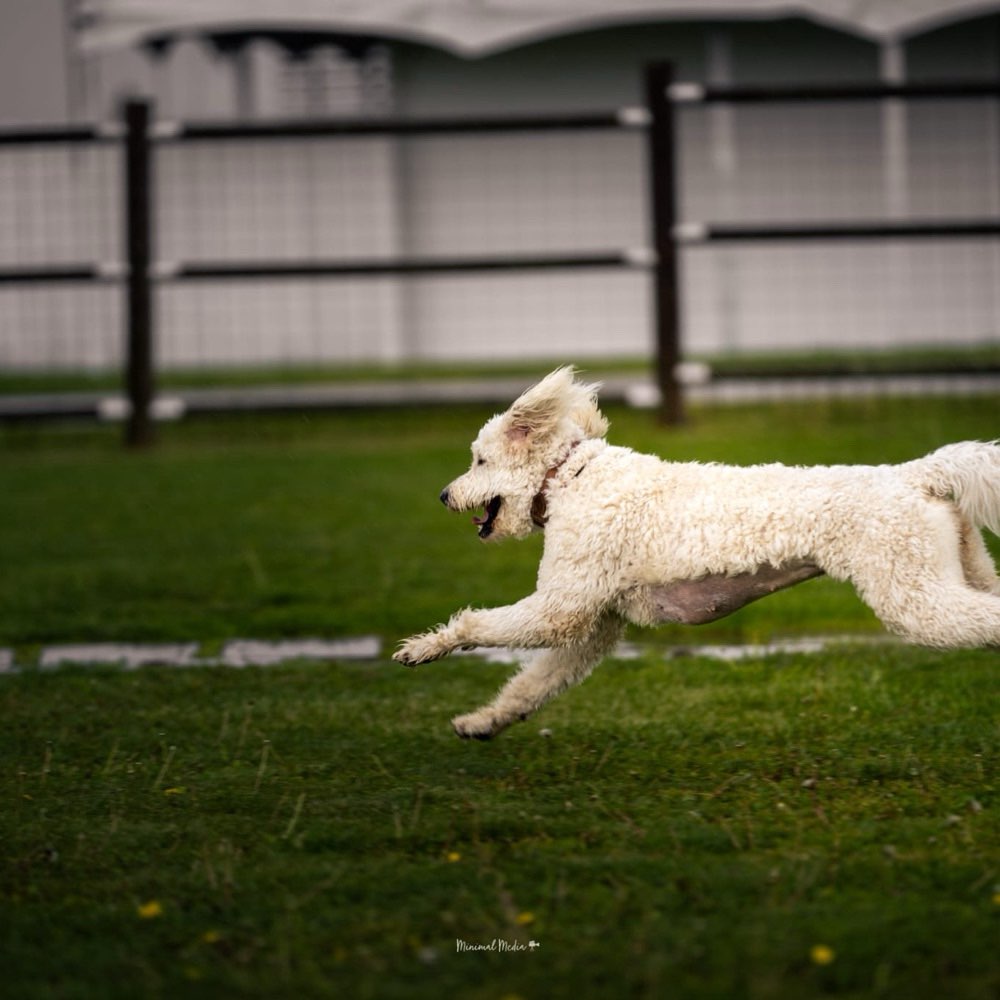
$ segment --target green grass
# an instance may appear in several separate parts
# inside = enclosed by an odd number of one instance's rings
[[[0,430],[3,487],[0,497],[0,646],[14,646],[26,658],[37,644],[54,641],[199,639],[217,643],[232,637],[378,634],[391,640],[445,619],[458,605],[506,603],[531,591],[540,548],[539,536],[519,544],[481,545],[467,519],[444,512],[437,499],[440,488],[468,464],[468,443],[488,412],[475,407],[306,417],[206,419],[163,428],[161,446],[145,455],[121,450],[118,429],[29,427]],[[776,460],[790,462],[897,461],[917,456],[951,439],[996,437],[997,398],[847,402],[695,411],[690,426],[676,431],[657,427],[649,414],[611,408],[612,440],[666,456],[747,463]],[[765,640],[775,635],[868,632],[879,627],[849,587],[819,579],[699,631],[676,628],[645,634],[670,642],[721,638]]]
[[[187,388],[241,387],[396,380],[488,378],[523,376],[527,382],[566,362],[533,359],[528,361],[488,362],[408,362],[401,364],[318,365],[314,364],[280,366],[269,364],[243,366],[175,368],[163,369],[156,374],[157,385],[165,390]],[[83,372],[76,370],[54,369],[45,371],[0,372],[0,393],[99,391],[120,392],[122,388],[122,373],[113,369],[97,369]],[[649,358],[601,358],[589,367],[604,372],[646,374],[650,371]]]
[[[487,413],[466,408],[303,417],[204,419],[166,428],[153,452],[125,453],[116,430],[79,426],[0,429],[0,645],[13,647],[28,670],[0,678],[0,940],[5,996],[29,998],[244,997],[641,997],[785,1000],[816,996],[981,1000],[1000,989],[995,945],[1000,924],[995,651],[940,653],[887,645],[847,645],[816,656],[785,656],[728,665],[692,657],[666,659],[654,644],[636,661],[615,662],[491,744],[457,742],[447,719],[486,700],[511,670],[459,658],[409,672],[390,663],[293,665],[265,670],[36,671],[29,666],[40,644],[66,640],[144,640],[378,634],[389,644],[464,605],[507,602],[530,591],[542,539],[484,547],[466,519],[445,513],[436,494],[467,463],[467,443]],[[681,459],[808,462],[902,461],[952,439],[997,437],[998,398],[851,402],[695,411],[689,427],[665,431],[646,414],[611,409],[613,441]],[[649,644],[829,633],[868,636],[879,628],[848,587],[818,580],[756,604],[712,627],[642,632]],[[538,942],[535,952],[456,953],[456,943]],[[820,944],[834,953],[825,966],[810,956]]]
[[[789,375],[828,372],[847,374],[994,371],[1000,366],[1000,345],[985,339],[981,344],[936,346],[885,350],[778,351],[695,355],[690,359],[708,362],[717,375]],[[444,379],[508,376],[523,376],[529,380],[566,362],[535,360],[527,361],[489,362],[408,362],[401,364],[251,366],[216,368],[168,368],[157,373],[157,383],[163,390],[199,388],[310,384],[385,380]],[[55,369],[47,371],[0,372],[0,394],[66,392],[121,392],[122,373],[112,369],[80,370]],[[603,374],[650,375],[649,358],[620,356],[595,359],[582,367]]]
[[[3,679],[0,805],[5,995],[15,997],[527,997],[789,998],[821,995],[982,1000],[1000,986],[995,946],[998,924],[996,717],[987,693],[995,682],[996,654],[849,648],[820,657],[783,657],[733,666],[693,659],[608,663],[588,681],[492,744],[464,744],[449,735],[448,716],[484,700],[508,671],[461,659],[410,673],[387,665],[292,666],[270,670],[32,673]],[[458,953],[457,942],[538,942],[535,952]],[[834,951],[826,967],[809,958],[817,944]]]
[[[957,348],[944,345],[900,350],[848,351],[824,350],[805,354],[793,352],[766,352],[709,356],[703,358],[712,366],[714,373],[721,376],[739,374],[753,376],[811,374],[828,372],[847,375],[870,374],[941,373],[957,372],[996,371],[1000,365],[1000,344],[985,342],[980,345]]]

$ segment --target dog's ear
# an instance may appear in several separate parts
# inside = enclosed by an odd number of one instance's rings
[[[600,387],[599,383],[585,385],[575,384],[576,397],[568,414],[573,423],[582,431],[585,439],[602,438],[608,433],[609,423],[597,405],[597,393]]]
[[[540,437],[556,428],[570,406],[574,385],[574,368],[564,367],[555,370],[538,383],[527,390],[514,402],[504,416],[504,434],[511,442],[519,442]]]
[[[508,440],[516,442],[539,438],[556,431],[565,418],[569,418],[583,434],[585,438],[600,437],[607,432],[608,424],[598,408],[596,398],[599,384],[582,384],[575,380],[576,371],[571,365],[557,369],[527,391],[513,404],[504,416],[504,429]]]

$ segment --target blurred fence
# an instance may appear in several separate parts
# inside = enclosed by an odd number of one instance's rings
[[[1000,316],[1000,84],[769,89],[673,84],[666,66],[647,74],[647,107],[606,113],[477,121],[312,121],[214,125],[155,122],[133,131],[132,152],[145,157],[150,185],[140,198],[150,231],[126,242],[126,126],[0,132],[0,389],[20,374],[122,370],[142,313],[156,332],[146,349],[154,370],[303,367],[374,362],[556,358],[575,360],[658,354],[666,417],[680,418],[674,371],[682,340],[685,355],[997,344]],[[143,379],[133,367],[129,386],[140,405],[152,392],[152,369]]]
[[[151,132],[158,362],[166,367],[522,358],[545,340],[550,357],[579,350],[583,356],[648,352],[647,276],[622,267],[624,250],[646,246],[643,128],[609,114],[475,121],[283,122],[256,126],[155,124]],[[0,135],[0,210],[0,319],[0,369],[105,368],[120,356],[121,315],[112,290],[100,295],[102,313],[78,308],[95,290],[42,284],[42,271],[63,268],[115,276],[125,265],[121,154],[106,135],[62,132],[25,130]],[[617,345],[606,319],[622,317],[629,336]],[[589,272],[571,275],[578,261]]]
[[[125,364],[125,344],[135,345],[135,278],[145,276],[155,330],[150,355],[157,371],[197,368],[312,366],[376,361],[524,359],[542,346],[547,358],[648,353],[648,256],[642,224],[645,191],[634,175],[634,153],[643,149],[643,118],[613,113],[499,119],[349,122],[335,120],[223,125],[153,123],[145,130],[149,261],[134,262],[125,251],[124,158],[111,142],[115,129],[0,133],[0,159],[11,167],[0,187],[19,207],[0,228],[0,372],[76,370],[101,371]],[[608,332],[616,315],[641,336],[617,345]],[[127,278],[133,298],[123,300],[113,283]]]
[[[123,259],[121,215],[122,188],[120,143],[114,135],[92,127],[58,129],[22,129],[0,133],[0,373],[85,367],[106,370],[119,367],[123,355],[121,297],[117,286]]]
[[[709,352],[800,350],[804,344],[838,351],[1000,344],[1000,87],[995,83],[939,83],[930,85],[753,88],[747,87],[681,87],[673,95],[681,117],[682,226],[679,235],[684,252],[685,345]]]
[[[163,292],[162,355],[166,364],[483,360],[521,358],[542,340],[555,356],[579,350],[590,356],[614,349],[602,319],[640,307],[646,276],[631,269],[628,247],[646,245],[641,226],[644,187],[629,175],[622,149],[642,147],[643,136],[613,113],[563,117],[425,121],[184,127],[162,150],[160,209],[161,257],[179,262]],[[641,339],[627,344],[625,354],[649,350]]]

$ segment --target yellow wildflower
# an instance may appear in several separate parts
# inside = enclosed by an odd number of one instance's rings
[[[451,863],[458,862],[461,858],[461,854],[456,851],[449,851],[446,856],[446,860]]]
[[[810,957],[813,963],[820,966],[825,966],[831,964],[834,960],[836,956],[832,948],[824,944],[817,944],[812,947],[810,951]]]
[[[529,911],[523,911],[517,915],[516,920],[517,925],[521,926],[525,926],[533,923],[535,919],[534,914]]]
[[[163,908],[161,903],[156,900],[150,900],[140,905],[137,909],[138,916],[143,919],[151,919],[159,917],[163,914]]]

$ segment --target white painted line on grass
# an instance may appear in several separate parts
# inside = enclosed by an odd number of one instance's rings
[[[92,665],[118,665],[129,671],[149,666],[186,667],[267,667],[298,660],[317,661],[353,660],[372,661],[383,657],[383,643],[376,635],[339,639],[262,640],[242,639],[228,641],[218,656],[200,656],[200,643],[100,643],[55,645],[42,648],[38,661],[39,669],[52,670],[62,667]],[[632,660],[650,653],[658,653],[665,660],[687,657],[699,657],[732,662],[778,654],[817,653],[836,645],[882,645],[896,641],[888,636],[827,636],[779,640],[764,644],[695,644],[660,647],[627,642],[620,643],[612,655],[613,659]],[[457,655],[475,657],[491,663],[520,665],[537,652],[525,649],[477,647]],[[19,669],[12,650],[0,647],[0,674],[16,673]]]
[[[200,656],[199,642],[177,643],[102,643],[54,645],[43,648],[38,659],[38,667],[46,671],[69,666],[96,665],[118,665],[130,670],[148,666],[161,666],[182,668],[223,666],[230,667],[271,666],[294,660],[372,660],[380,658],[383,644],[376,636],[365,636],[345,639],[264,640],[244,639],[228,641],[219,656]],[[17,670],[12,651],[0,649],[0,674]]]
[[[370,636],[358,638],[337,640],[314,639],[269,641],[257,640],[235,640],[226,644],[217,663],[226,666],[235,667],[272,665],[296,659],[323,660],[346,659],[375,659],[381,654],[381,642],[377,637]]]
[[[698,657],[732,662],[777,654],[818,653],[832,646],[853,645],[884,645],[899,641],[889,636],[844,636],[813,637],[779,640],[764,644],[697,644],[660,647],[629,642],[619,643],[609,658],[621,660],[634,660],[646,654],[659,652],[663,659]],[[456,655],[476,657],[489,663],[508,664],[520,664],[533,655],[533,650],[481,647],[475,647]]]
[[[52,669],[66,665],[105,664],[119,664],[130,670],[151,665],[174,666],[191,666],[197,664],[198,643],[173,644],[105,643],[58,645],[44,648],[40,653],[39,664],[40,669]]]

